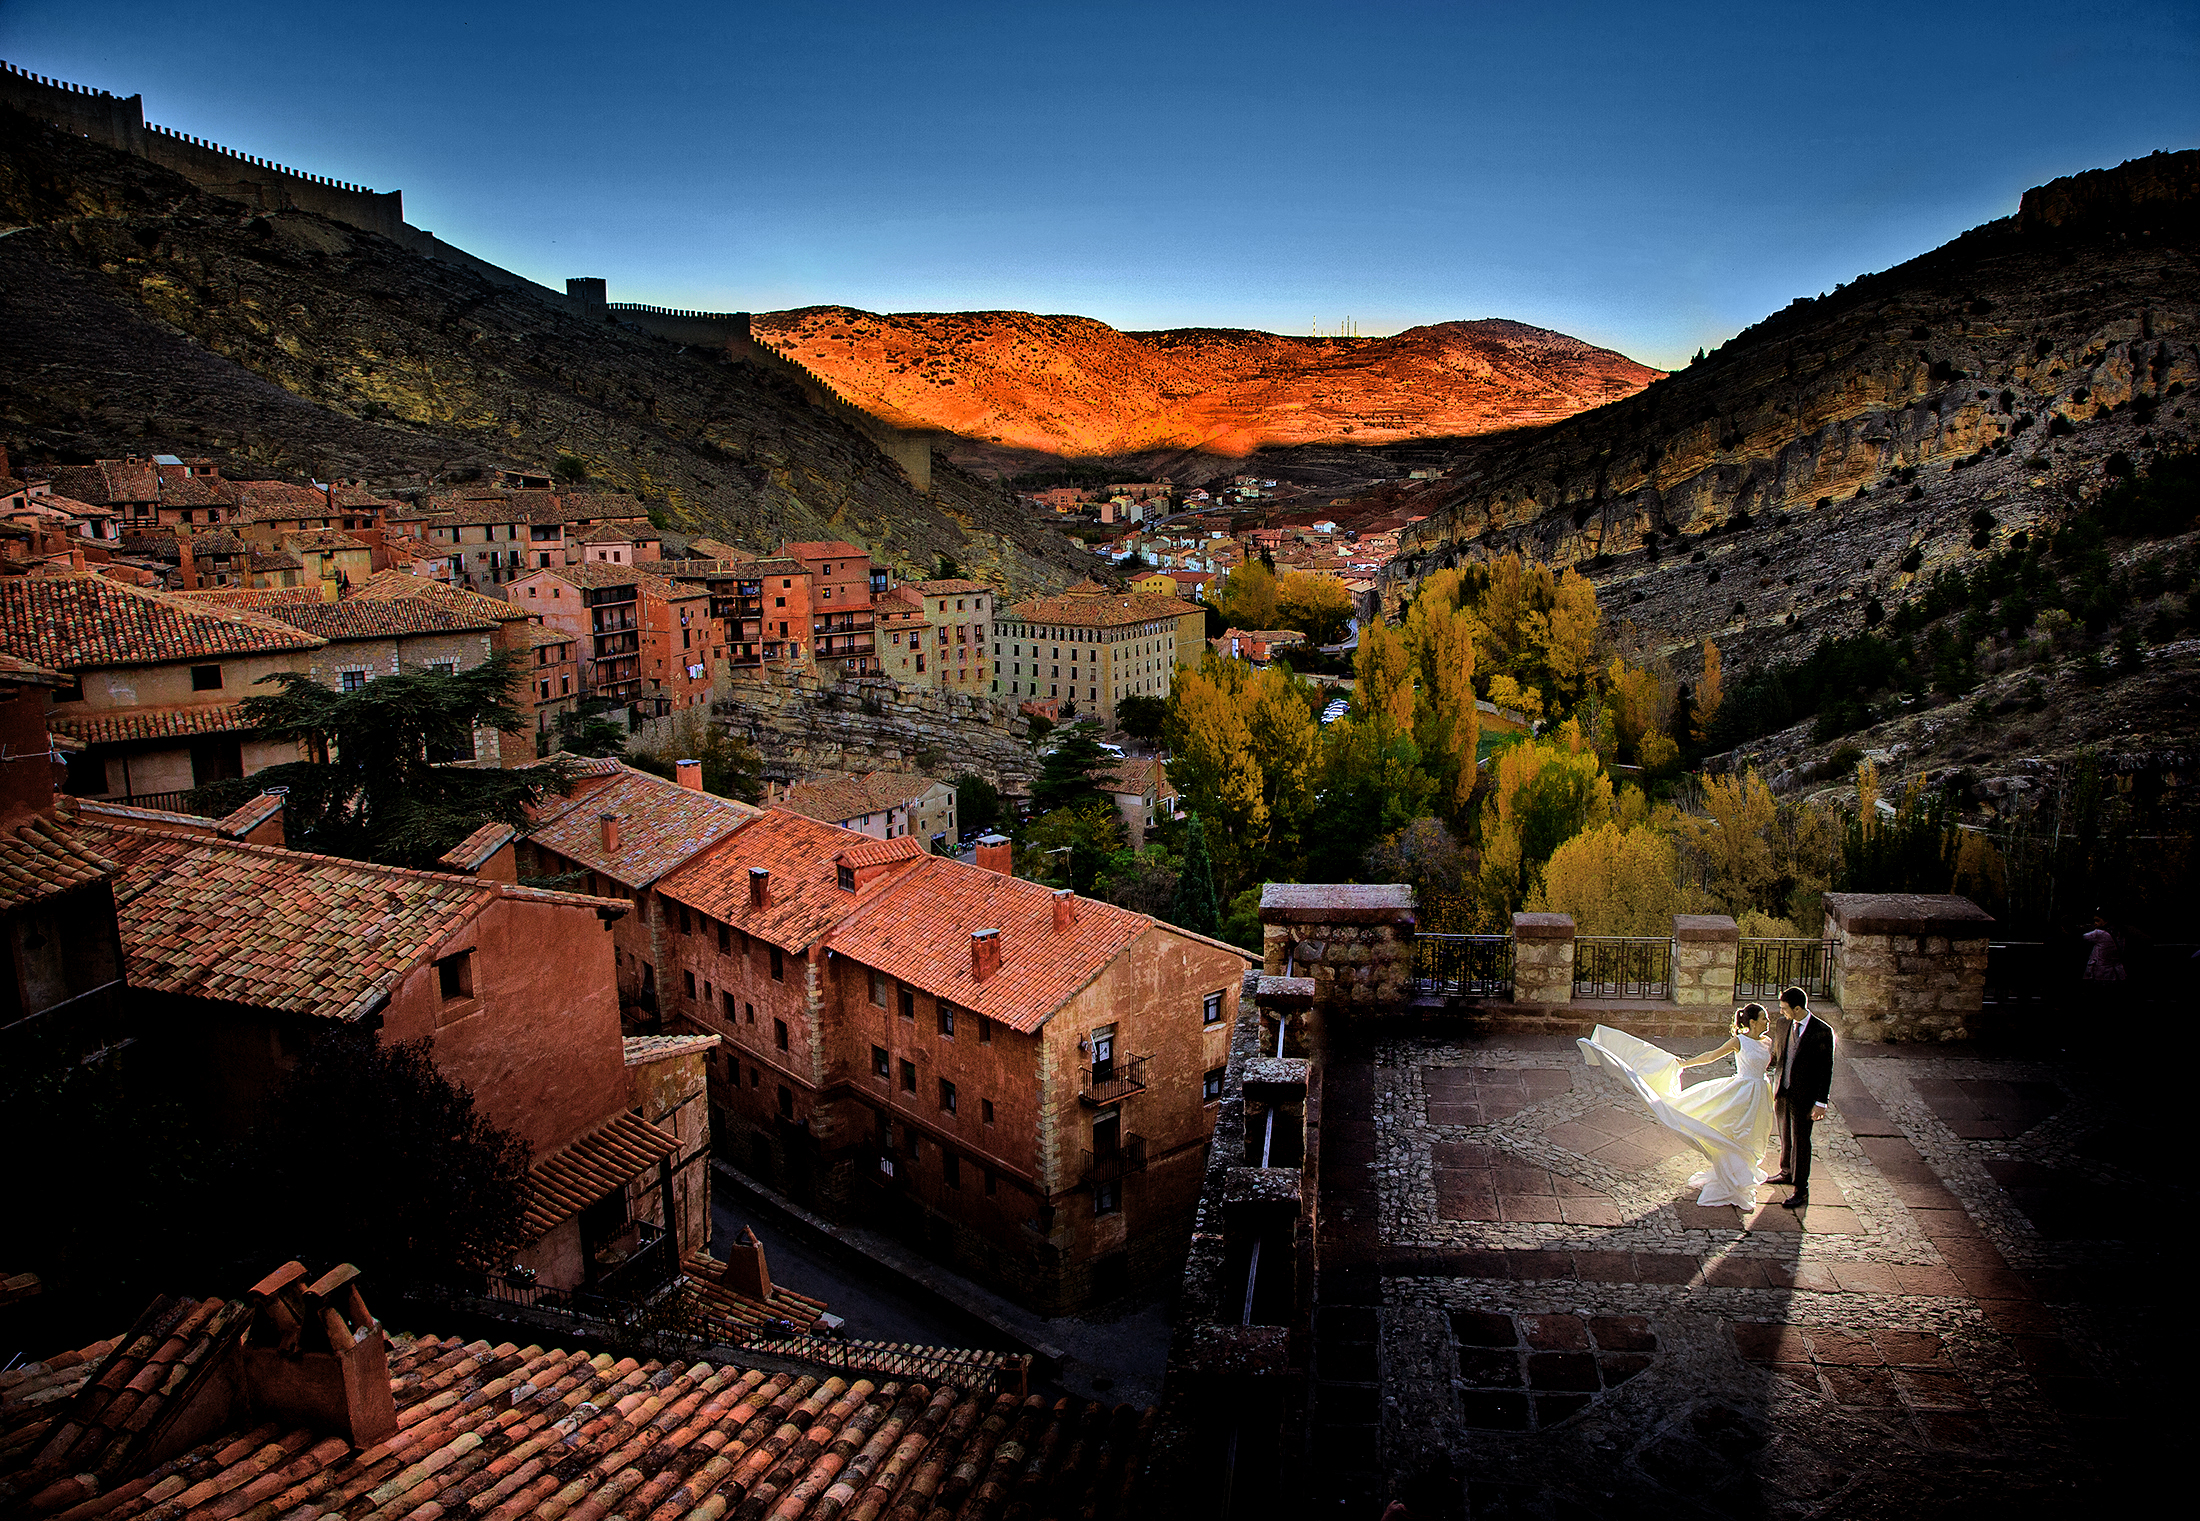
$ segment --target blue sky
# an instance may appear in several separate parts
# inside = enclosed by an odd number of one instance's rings
[[[1369,335],[1451,318],[1514,317],[1671,366],[1793,299],[1905,259],[2014,208],[2027,185],[2157,150],[2200,146],[2200,6],[2185,3],[1872,6],[1165,4],[477,4],[0,0],[0,57],[35,72],[144,97],[149,120],[294,167],[404,192],[408,221],[535,279],[604,275],[616,300],[751,311],[832,302],[879,310],[1023,309],[1085,314],[1124,328],[1206,325],[1298,332],[1351,315]]]

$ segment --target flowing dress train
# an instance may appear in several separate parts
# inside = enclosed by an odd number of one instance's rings
[[[1589,1064],[1617,1068],[1657,1120],[1703,1153],[1712,1165],[1690,1177],[1689,1186],[1701,1188],[1698,1203],[1753,1209],[1757,1203],[1755,1188],[1768,1177],[1758,1164],[1766,1151],[1775,1105],[1769,1075],[1771,1042],[1741,1035],[1735,1076],[1682,1087],[1680,1058],[1623,1031],[1600,1025],[1579,1043]]]

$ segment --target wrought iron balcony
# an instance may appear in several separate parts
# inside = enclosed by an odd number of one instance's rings
[[[1117,1149],[1106,1152],[1085,1151],[1082,1181],[1086,1184],[1117,1182],[1130,1174],[1144,1171],[1146,1167],[1146,1139],[1141,1135],[1127,1134]]]
[[[632,1301],[649,1299],[674,1279],[679,1269],[675,1238],[647,1221],[628,1222],[632,1235],[619,1241],[618,1245],[598,1249],[598,1263],[613,1251],[625,1250],[620,1260],[601,1268],[589,1289],[606,1298]]]
[[[1090,1106],[1098,1107],[1113,1103],[1144,1090],[1146,1086],[1146,1069],[1149,1057],[1142,1055],[1115,1058],[1110,1062],[1092,1064],[1085,1069],[1081,1101]]]

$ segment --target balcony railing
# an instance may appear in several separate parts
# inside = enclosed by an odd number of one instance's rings
[[[1085,1068],[1085,1079],[1081,1098],[1087,1105],[1100,1106],[1112,1103],[1145,1090],[1146,1084],[1145,1074],[1149,1057],[1139,1055],[1118,1058],[1106,1063],[1095,1063]]]
[[[1144,1171],[1146,1167],[1146,1140],[1142,1135],[1128,1134],[1123,1137],[1119,1147],[1111,1151],[1085,1151],[1082,1181],[1086,1184],[1118,1182],[1130,1174]]]
[[[620,1260],[601,1271],[589,1288],[605,1298],[633,1301],[648,1300],[680,1273],[675,1238],[647,1221],[633,1221],[634,1243]]]
[[[1416,935],[1413,980],[1416,992],[1448,999],[1473,998],[1508,999],[1512,992],[1514,952],[1511,936],[1428,933]]]
[[[1663,937],[1576,936],[1573,996],[1577,999],[1659,1000],[1671,997],[1672,941]]]
[[[1776,938],[1742,938],[1738,945],[1735,992],[1736,999],[1772,999],[1789,987],[1798,986],[1814,996],[1832,996],[1833,944],[1832,939]]]

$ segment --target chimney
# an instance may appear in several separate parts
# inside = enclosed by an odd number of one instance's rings
[[[766,1260],[765,1249],[751,1228],[745,1227],[741,1238],[732,1247],[722,1275],[723,1286],[755,1300],[768,1302],[772,1299],[773,1287]]]
[[[976,980],[983,982],[999,971],[1001,961],[999,931],[994,928],[973,931],[971,939],[972,973]]]
[[[1005,837],[990,833],[980,837],[976,844],[973,862],[977,867],[1004,875],[1012,875],[1012,847]]]
[[[366,1308],[357,1288],[358,1268],[344,1263],[306,1287],[306,1268],[294,1261],[254,1287],[249,1296],[254,1312],[242,1351],[243,1387],[252,1420],[266,1417],[343,1437],[359,1449],[371,1447],[397,1430],[384,1329]]]
[[[602,850],[607,855],[616,855],[620,849],[622,835],[620,815],[611,812],[599,813],[599,820]]]
[[[1057,889],[1053,894],[1053,920],[1056,933],[1064,933],[1074,927],[1078,919],[1078,901],[1074,889]]]
[[[770,872],[767,868],[753,867],[749,869],[749,900],[751,909],[763,909],[770,904],[769,887]]]
[[[676,780],[682,788],[699,792],[703,790],[702,777],[702,762],[694,759],[681,759],[676,762]]]

